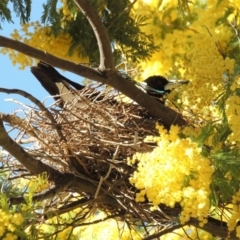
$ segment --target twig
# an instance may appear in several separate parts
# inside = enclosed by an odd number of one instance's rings
[[[96,191],[96,193],[94,197],[95,198],[97,198],[102,184],[109,176],[111,172],[112,168],[112,165],[110,164],[108,171],[105,177],[103,177],[101,176],[98,187]],[[119,149],[119,145],[118,145],[113,155],[112,161],[114,161],[118,153]]]
[[[60,140],[65,140],[65,138],[62,133],[57,124],[52,115],[44,105],[37,99],[30,94],[22,90],[16,89],[12,89],[0,88],[0,92],[4,92],[8,94],[12,94],[13,93],[18,94],[28,99],[38,106],[39,107],[41,111],[45,112],[47,116],[54,126],[60,138]]]

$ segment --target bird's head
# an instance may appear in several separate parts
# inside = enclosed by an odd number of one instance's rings
[[[147,86],[156,90],[163,91],[165,90],[165,86],[170,82],[164,77],[159,75],[160,76],[153,76],[149,77],[144,81],[147,85]]]

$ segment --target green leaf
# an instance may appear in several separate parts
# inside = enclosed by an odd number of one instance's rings
[[[31,8],[31,0],[11,0],[12,4],[13,2],[13,7],[15,14],[16,12],[17,17],[20,17],[20,21],[21,23],[25,23],[29,22],[30,18]]]
[[[58,15],[56,7],[57,7],[57,4],[58,0],[48,0],[46,4],[43,4],[43,13],[41,17],[41,22],[45,24],[45,23],[49,21],[50,22],[52,22],[54,18]]]
[[[10,9],[8,7],[4,1],[0,1],[0,19],[2,22],[6,20],[7,21],[13,23]],[[0,28],[1,30],[1,26],[0,24]]]
[[[211,136],[214,132],[214,130],[215,126],[213,122],[208,122],[203,128],[202,126],[201,132],[197,137],[193,139],[197,144],[202,145],[203,145],[206,139]]]
[[[232,132],[231,129],[230,129],[228,124],[223,124],[216,127],[216,133],[213,138],[213,144],[215,145],[220,142],[222,142],[223,143],[231,133]]]

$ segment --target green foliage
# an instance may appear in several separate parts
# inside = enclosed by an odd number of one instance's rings
[[[212,184],[211,189],[212,187],[211,200],[215,207],[218,203],[218,199],[222,202],[230,201],[232,196],[238,191],[240,184],[240,178],[239,174],[240,162],[239,163],[240,154],[237,147],[232,146],[228,146],[225,142],[227,138],[231,133],[230,129],[227,122],[221,124],[213,123],[208,123],[203,127],[201,133],[193,140],[202,146],[202,154],[211,159],[213,166],[215,170],[213,175]],[[212,146],[207,146],[203,144],[210,136],[212,139]],[[220,150],[215,150],[212,147],[217,145],[218,143],[222,143],[222,146]]]
[[[58,0],[48,0],[46,4],[43,4],[43,13],[41,17],[42,24],[43,23],[49,22],[53,24],[56,22],[55,19],[58,19],[58,15],[59,15],[57,11],[56,10]]]
[[[112,1],[90,1],[91,3],[97,11],[103,23],[107,29],[112,46],[114,52],[119,53],[119,49],[115,49],[116,42],[126,57],[134,62],[147,59],[159,48],[154,45],[152,36],[145,33],[140,30],[140,27],[147,23],[147,18],[143,16],[132,17],[130,12],[132,4],[129,0],[121,1]],[[70,55],[77,50],[81,56],[90,59],[90,63],[94,64],[99,62],[99,51],[95,36],[93,31],[84,15],[78,10],[72,0],[68,0],[68,7],[71,13],[71,20],[68,20],[61,10],[58,14],[56,10],[56,5],[50,0],[44,7],[44,11],[42,17],[42,23],[49,23],[55,36],[56,36],[62,32],[69,33],[73,40],[69,50]],[[116,54],[116,63],[123,61],[120,56],[120,54]],[[64,25],[64,28],[60,27]]]
[[[228,137],[232,132],[226,119],[224,113],[223,115],[222,122],[207,122],[202,128],[200,133],[196,137],[192,136],[192,140],[198,144],[202,149],[202,153],[205,157],[210,158],[215,171],[213,172],[211,188],[212,189],[210,198],[213,206],[218,206],[219,202],[222,203],[230,202],[233,195],[237,193],[240,185],[240,178],[239,174],[240,164],[239,160],[240,158],[240,154],[238,148],[235,146],[230,145],[227,141]],[[228,95],[228,98],[230,95],[230,91],[226,91],[221,98],[224,98],[223,102],[225,103]],[[216,147],[218,144],[222,144],[220,148]],[[224,112],[224,109],[221,110]]]
[[[203,145],[207,138],[208,138],[214,133],[214,129],[215,127],[214,123],[210,122],[209,122],[204,126],[202,127],[201,132],[197,137],[192,137],[194,142],[195,142],[199,145]]]
[[[31,6],[31,0],[9,0],[13,3],[13,7],[15,14],[16,12],[17,17],[20,17],[20,21],[21,23],[25,23],[29,21],[30,20]]]
[[[13,5],[13,10],[16,14],[16,16],[20,18],[20,22],[23,23],[25,23],[29,21],[30,20],[31,6],[31,0],[10,0],[10,1]],[[7,3],[9,2],[5,0],[1,0],[0,3],[0,19],[3,23],[3,21],[7,21],[10,23],[14,23],[12,20],[11,10],[10,9]],[[1,24],[0,27],[1,29]]]
[[[214,122],[209,122],[204,126],[202,128],[200,133],[195,137],[192,136],[192,140],[198,144],[202,149],[202,154],[211,160],[214,171],[212,178],[210,199],[213,206],[218,206],[219,202],[222,203],[230,202],[233,195],[237,193],[240,185],[240,178],[239,174],[240,164],[239,160],[240,158],[240,154],[238,148],[235,146],[229,146],[226,141],[231,132],[227,121],[223,121],[221,124]],[[221,148],[214,148],[217,144],[221,144]],[[210,146],[206,145],[206,141],[211,145]],[[212,140],[208,141],[209,137]],[[191,176],[194,177],[194,174]]]
[[[8,168],[4,168],[3,165],[0,169],[0,189],[1,189],[3,194],[8,198],[19,196],[19,195],[21,192],[20,190],[14,182],[8,180],[7,181],[9,172],[8,173]]]
[[[0,18],[1,22],[5,21],[5,20],[9,22],[12,22],[13,23],[11,15],[11,11],[10,10],[6,4],[6,1],[0,1]],[[0,27],[1,29],[1,24]]]
[[[215,145],[216,147],[217,144],[222,142],[223,144],[227,138],[231,133],[232,132],[227,123],[224,124],[216,125],[215,126],[216,132],[213,137],[213,141],[212,139],[213,145]]]

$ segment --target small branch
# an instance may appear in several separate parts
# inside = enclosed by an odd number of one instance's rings
[[[35,194],[32,199],[34,201],[41,201],[45,199],[54,197],[59,192],[64,188],[68,185],[67,184],[63,185],[63,184],[60,185],[51,187],[51,188],[41,192],[42,193]],[[26,199],[25,197],[14,197],[9,199],[10,204],[15,205],[22,203],[25,203]]]
[[[60,177],[63,175],[58,171],[39,161],[34,158],[29,154],[20,146],[10,138],[5,129],[3,124],[2,117],[0,114],[0,145],[14,157],[22,164],[33,174],[39,174],[45,172],[46,172],[50,179],[55,181],[56,180]]]
[[[101,20],[95,10],[89,3],[87,0],[74,0],[75,4],[79,7],[88,20],[93,30],[96,37],[100,53],[100,65],[99,67],[101,71],[103,71],[107,69],[114,69],[114,65],[113,56],[111,48],[111,46],[107,31]]]
[[[105,177],[103,177],[101,176],[99,184],[96,192],[94,198],[97,198],[101,187],[103,182],[104,181],[108,178],[110,174],[112,169],[112,165],[110,164],[108,171]],[[118,153],[119,149],[119,144],[116,149],[114,154],[113,155],[112,161],[114,161]]]
[[[47,116],[53,125],[53,126],[57,132],[59,136],[60,140],[65,140],[65,138],[62,133],[60,129],[60,128],[57,123],[54,119],[52,115],[44,105],[37,99],[30,94],[22,90],[16,89],[12,89],[0,88],[0,92],[4,92],[8,94],[18,94],[26,98],[27,98],[39,107],[40,110],[46,113]]]
[[[161,239],[159,238],[166,234],[171,233],[175,230],[176,230],[183,227],[184,225],[177,225],[179,224],[175,225],[159,232],[160,233],[153,234],[149,236],[144,238],[144,240],[147,240],[158,239],[156,238]],[[188,224],[184,224],[186,225]]]
[[[235,15],[234,20],[235,21],[231,22],[229,21],[230,26],[232,27],[234,31],[239,43],[240,43],[240,38],[239,31],[237,27],[237,18]]]
[[[90,201],[94,201],[93,200],[89,200],[89,199],[85,197],[83,198],[78,200],[74,202],[72,202],[66,205],[64,205],[56,210],[52,211],[45,212],[44,215],[45,217],[43,218],[47,219],[50,218],[54,216],[59,216],[59,215],[73,210],[77,208],[81,207],[90,203]]]
[[[188,224],[196,227],[205,231],[221,238],[221,239],[225,239],[229,237],[229,239],[234,240],[236,240],[240,238],[236,237],[236,228],[232,231],[229,233],[228,227],[226,222],[210,217],[208,217],[208,222],[202,227],[199,226],[199,221],[195,219],[191,219],[188,223]],[[240,226],[240,223],[237,223],[237,226]]]
[[[0,112],[0,115],[3,121],[8,123],[10,125],[27,132],[32,138],[36,138],[40,141],[42,140],[37,136],[41,133],[40,132],[37,128],[33,127],[29,124],[27,124],[26,120],[19,117],[15,115],[9,114],[7,114]]]

